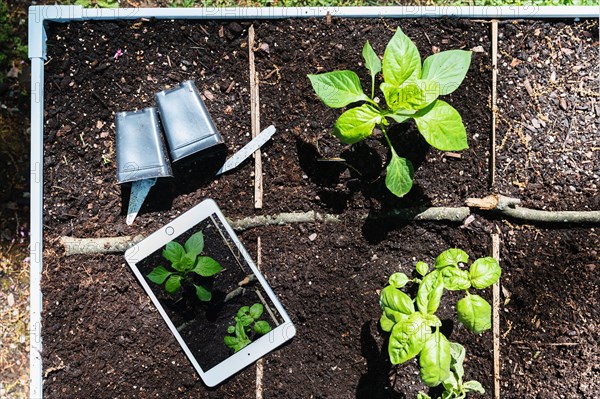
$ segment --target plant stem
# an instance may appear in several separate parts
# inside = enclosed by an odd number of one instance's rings
[[[387,143],[391,150],[394,156],[396,154],[391,142],[391,141],[388,136],[384,126],[382,125],[380,125],[380,127],[385,138],[387,142]]]
[[[374,91],[375,81],[375,77],[373,74],[371,77],[372,82],[371,99],[375,98],[374,97]]]
[[[371,98],[367,98],[365,101],[369,103],[375,107],[379,113],[383,115],[383,111],[377,102],[376,102]]]

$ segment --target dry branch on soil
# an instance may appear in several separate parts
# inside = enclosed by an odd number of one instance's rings
[[[502,216],[529,222],[552,223],[600,223],[600,211],[543,211],[520,207],[521,200],[495,194],[482,198],[467,198],[465,207],[440,207],[395,209],[379,215],[371,215],[367,213],[362,213],[351,217],[356,220],[377,219],[375,220],[395,219],[407,221],[442,221],[459,223],[464,221],[471,213],[471,208],[475,208],[481,211],[488,211],[496,213]],[[302,212],[281,213],[274,215],[261,215],[228,221],[233,229],[239,232],[258,227],[304,223],[338,223],[349,218],[338,215],[310,211]],[[65,249],[66,255],[93,253],[123,252],[143,239],[141,235],[133,237],[129,236],[120,237],[86,238],[62,237],[61,241]]]

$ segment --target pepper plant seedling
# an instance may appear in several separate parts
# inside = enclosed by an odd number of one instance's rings
[[[387,45],[382,62],[367,41],[362,51],[362,55],[371,77],[371,85],[370,96],[363,92],[358,75],[349,69],[308,76],[317,95],[330,108],[342,108],[352,103],[363,102],[360,106],[349,109],[342,113],[335,124],[333,134],[346,144],[354,144],[364,139],[372,134],[378,125],[391,151],[391,157],[386,170],[386,186],[395,196],[402,197],[412,188],[414,170],[410,161],[397,155],[386,130],[391,121],[402,123],[412,119],[416,122],[418,130],[431,146],[444,151],[458,151],[468,148],[466,132],[461,116],[455,108],[437,97],[454,92],[464,79],[471,63],[471,52],[462,50],[450,50],[437,53],[427,57],[423,63],[416,45],[399,28]],[[384,97],[387,107],[381,107],[375,95],[375,85],[377,74],[383,72],[383,82],[379,87]]]
[[[171,262],[170,270],[162,266],[155,267],[146,277],[151,281],[160,285],[164,284],[165,291],[170,294],[177,292],[181,287],[183,282],[189,282],[195,289],[195,294],[200,301],[208,302],[212,299],[212,294],[206,287],[192,283],[192,273],[204,277],[211,277],[219,273],[222,269],[221,265],[211,257],[200,255],[204,249],[204,237],[202,231],[198,231],[188,238],[184,246],[174,241],[168,242],[161,255],[167,260]]]
[[[272,329],[268,322],[263,320],[259,320],[263,313],[263,305],[256,303],[250,307],[244,306],[239,309],[235,319],[235,326],[229,326],[227,330],[228,334],[232,334],[224,337],[224,343],[231,349],[237,352],[251,343],[249,336],[249,334],[252,335],[252,331],[259,335],[267,334]]]
[[[469,293],[470,288],[483,289],[497,282],[501,274],[501,269],[495,258],[487,257],[477,259],[466,269],[469,259],[467,253],[459,249],[448,249],[437,256],[432,272],[426,263],[418,262],[415,267],[420,278],[411,279],[403,273],[394,273],[389,279],[389,285],[382,290],[380,296],[380,305],[383,312],[379,322],[383,330],[391,333],[388,348],[388,353],[392,364],[401,364],[419,355],[420,377],[427,386],[433,387],[443,384],[445,389],[442,399],[464,398],[467,392],[483,392],[482,385],[475,381],[462,382],[464,353],[462,346],[450,342],[440,331],[441,321],[435,314],[440,305],[444,290],[465,291],[465,296],[456,303],[458,320],[469,330],[479,334],[491,328],[491,307],[485,299],[478,295]],[[401,290],[411,282],[419,286],[414,300],[407,294]],[[416,399],[427,399],[427,395],[421,394]]]

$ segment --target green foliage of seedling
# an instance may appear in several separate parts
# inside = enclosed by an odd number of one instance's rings
[[[478,334],[491,328],[491,307],[485,299],[468,291],[472,288],[484,289],[499,281],[501,269],[497,261],[490,257],[479,258],[473,262],[467,270],[469,255],[462,250],[453,248],[443,252],[436,258],[433,270],[429,271],[429,266],[424,262],[417,262],[415,268],[418,278],[410,279],[403,273],[394,273],[389,279],[389,285],[382,289],[380,296],[380,305],[382,312],[380,323],[383,330],[390,333],[388,352],[392,364],[400,364],[419,356],[420,378],[428,386],[433,387],[443,384],[445,390],[440,399],[465,398],[468,392],[484,393],[483,387],[476,381],[462,382],[465,351],[461,345],[449,341],[440,331],[441,321],[435,314],[441,304],[445,290],[464,291],[466,295],[456,303],[458,320],[469,330]],[[416,295],[414,299],[400,289],[410,287],[411,283],[417,285]],[[432,399],[427,395],[420,392],[416,399]]]
[[[164,284],[165,291],[170,294],[175,293],[180,290],[184,281],[190,281],[193,274],[204,277],[211,277],[219,273],[222,269],[221,265],[211,257],[205,256],[200,256],[204,248],[204,237],[202,231],[194,233],[185,243],[184,246],[174,241],[168,242],[162,253],[163,257],[170,262],[170,270],[161,265],[156,267],[146,276],[149,280],[159,285]],[[203,286],[192,283],[197,297],[200,301],[207,302],[211,300],[212,296],[211,292]]]
[[[251,343],[249,336],[254,334],[263,335],[271,331],[271,327],[268,322],[260,319],[264,310],[263,305],[256,303],[250,307],[246,306],[241,307],[234,318],[235,322],[235,326],[229,326],[227,330],[228,334],[232,334],[224,337],[224,344],[236,352],[237,352]]]
[[[391,156],[386,171],[385,185],[395,196],[402,197],[411,190],[414,172],[412,164],[408,159],[398,156],[386,132],[386,128],[391,122],[402,123],[413,118],[420,133],[431,146],[444,151],[456,151],[468,148],[465,128],[458,110],[437,97],[451,93],[459,87],[465,77],[471,63],[471,52],[462,50],[450,50],[431,55],[422,62],[418,49],[399,27],[385,49],[383,59],[381,61],[367,40],[361,52],[371,79],[370,97],[364,93],[358,76],[355,72],[347,70],[336,71],[308,76],[314,90],[319,98],[330,108],[342,108],[354,103],[363,102],[362,105],[348,109],[340,115],[333,129],[333,134],[345,144],[354,144],[363,140],[372,134],[377,125],[380,129],[390,149]],[[375,84],[379,72],[383,72],[383,81],[379,87],[385,100],[386,107],[381,106],[375,96]]]

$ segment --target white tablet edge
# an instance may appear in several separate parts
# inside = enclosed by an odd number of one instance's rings
[[[130,267],[191,362],[205,384],[210,387],[215,386],[276,348],[295,336],[296,330],[287,313],[239,240],[215,202],[211,199],[206,199],[194,207],[126,251],[125,257]],[[197,361],[137,267],[137,262],[147,257],[213,214],[217,216],[237,247],[271,301],[283,319],[283,323],[275,328],[268,334],[261,337],[244,348],[205,372]]]

